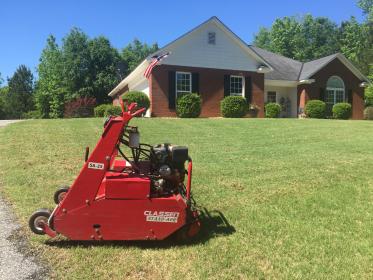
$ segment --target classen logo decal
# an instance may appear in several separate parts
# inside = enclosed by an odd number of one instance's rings
[[[172,223],[176,223],[178,222],[179,212],[171,212],[157,211],[153,211],[147,210],[143,212],[146,218],[146,221],[151,222],[157,222]]]
[[[88,164],[88,168],[93,169],[98,169],[103,170],[104,168],[104,164],[102,163],[89,162]]]

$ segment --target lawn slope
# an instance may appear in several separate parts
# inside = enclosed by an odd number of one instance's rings
[[[197,202],[211,212],[218,209],[236,230],[224,232],[209,224],[197,241],[190,245],[178,246],[172,242],[150,243],[115,243],[96,245],[67,242],[63,239],[47,242],[48,238],[31,235],[27,228],[27,220],[33,211],[42,207],[54,208],[52,196],[57,186],[72,182],[82,166],[86,146],[93,148],[102,131],[103,119],[72,119],[68,120],[36,120],[17,123],[0,130],[0,190],[11,202],[31,241],[32,245],[52,266],[51,277],[59,279],[173,279],[182,277],[186,279],[256,279],[260,278],[293,279],[344,279],[349,278],[364,279],[373,278],[373,122],[321,120],[211,119],[136,119],[131,123],[140,126],[142,141],[153,144],[169,142],[188,146],[194,162],[194,178],[193,193]]]

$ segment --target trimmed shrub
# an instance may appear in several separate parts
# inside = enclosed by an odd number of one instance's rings
[[[364,119],[369,120],[373,120],[373,106],[368,106],[370,107],[366,107],[364,111]]]
[[[97,117],[103,117],[105,116],[105,112],[108,107],[109,106],[113,106],[110,104],[102,104],[100,105],[95,107],[94,110],[94,116]]]
[[[305,107],[305,113],[308,118],[316,118],[320,119],[325,118],[326,114],[326,103],[320,100],[311,100],[309,101],[308,101]]]
[[[351,104],[347,103],[337,103],[332,107],[333,118],[338,119],[348,119],[350,118],[352,113],[352,109]]]
[[[39,110],[33,110],[26,113],[23,113],[22,118],[25,119],[38,119],[42,118],[42,116]]]
[[[365,101],[365,105],[366,107],[370,107],[373,106],[373,85],[369,86],[369,87],[365,89],[364,97]]]
[[[138,108],[146,108],[146,110],[148,110],[150,106],[150,102],[149,98],[145,93],[137,91],[129,91],[123,95],[122,99],[130,104],[135,102],[136,103]]]
[[[64,117],[69,118],[76,118],[89,117],[93,116],[94,108],[96,102],[95,98],[89,97],[84,97],[82,98],[78,98],[69,102],[65,103]]]
[[[248,105],[247,104],[246,99],[240,96],[226,96],[220,103],[220,107],[222,116],[228,118],[237,118],[244,117],[246,114],[248,109]]]
[[[122,114],[122,111],[120,106],[117,106],[109,104],[106,107],[106,109],[104,113],[104,115],[105,117],[110,116],[118,116]]]
[[[278,118],[280,115],[282,109],[280,104],[276,103],[274,103],[270,102],[265,105],[265,117],[268,118]]]
[[[200,115],[201,111],[202,103],[201,97],[197,94],[196,93],[193,93],[189,94],[184,94],[178,97],[176,104],[176,113],[178,117],[183,118],[196,118]]]

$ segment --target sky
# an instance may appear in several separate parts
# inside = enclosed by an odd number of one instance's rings
[[[30,68],[35,74],[41,52],[45,45],[48,35],[53,34],[59,42],[69,32],[72,27],[79,27],[92,38],[99,35],[105,35],[116,48],[123,48],[135,38],[148,43],[157,42],[160,47],[175,39],[212,16],[216,16],[241,38],[248,43],[252,42],[254,35],[262,26],[269,28],[276,18],[287,16],[300,16],[309,13],[315,16],[322,16],[327,17],[337,23],[355,16],[359,21],[363,20],[362,12],[357,6],[355,0],[268,0],[264,1],[236,0],[199,0],[177,1],[161,0],[155,1],[137,0],[133,1],[95,0],[62,0],[58,1],[44,0],[0,0],[0,72],[3,79],[11,76],[19,65],[24,64]]]

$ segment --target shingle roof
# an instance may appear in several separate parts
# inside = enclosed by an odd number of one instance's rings
[[[249,45],[250,48],[269,63],[273,67],[273,71],[265,74],[265,79],[274,80],[300,81],[303,80],[308,79],[315,73],[326,65],[333,60],[338,57],[338,53],[304,63],[299,61],[288,58],[266,50],[260,48],[255,46]]]
[[[270,72],[265,74],[265,79],[278,80],[297,81],[299,76],[300,71],[301,71],[303,63],[271,52],[260,48],[255,46],[249,45],[249,47],[266,61],[272,66],[274,70]]]
[[[327,64],[338,56],[337,52],[336,54],[331,55],[318,59],[308,62],[304,63],[303,66],[302,70],[299,76],[299,80],[302,80],[307,79]]]

